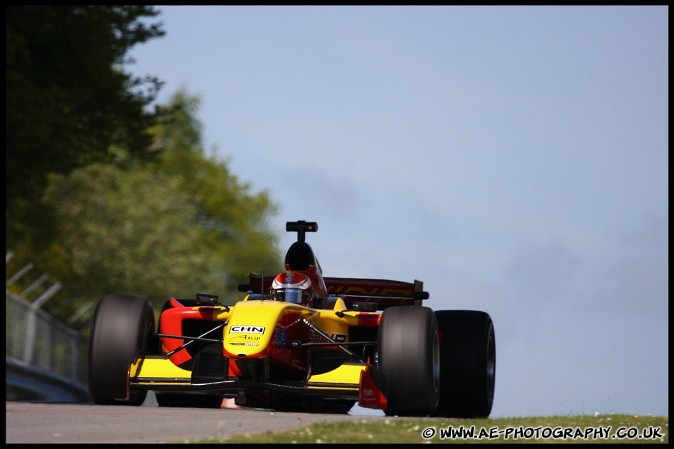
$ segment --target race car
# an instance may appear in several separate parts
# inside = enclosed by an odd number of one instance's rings
[[[407,282],[383,279],[326,277],[306,238],[306,232],[317,232],[317,222],[286,222],[286,231],[297,233],[297,239],[286,252],[284,272],[271,277],[251,273],[246,283],[238,286],[243,298],[222,305],[217,295],[197,293],[194,299],[169,298],[155,322],[155,313],[149,300],[129,295],[106,295],[98,303],[91,328],[88,389],[95,404],[141,405],[150,389],[155,392],[158,406],[201,407],[220,408],[226,398],[239,406],[289,411],[347,413],[357,403],[363,407],[383,410],[386,415],[485,418],[492,412],[495,378],[495,337],[492,319],[486,312],[466,310],[434,311],[421,303],[429,298],[421,281]]]

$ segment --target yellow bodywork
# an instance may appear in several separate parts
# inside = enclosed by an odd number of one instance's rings
[[[356,364],[346,363],[333,370],[325,373],[309,376],[308,383],[309,388],[339,388],[358,389],[360,380],[360,372],[365,369],[365,364]]]
[[[272,339],[277,324],[284,314],[298,314],[305,318],[311,318],[312,310],[302,306],[274,301],[242,301],[235,304],[229,312],[223,312],[213,317],[217,320],[228,320],[224,330],[224,351],[232,356],[251,358],[265,356]]]
[[[130,366],[130,379],[135,383],[141,385],[189,385],[191,381],[191,371],[179,368],[165,356],[148,356],[140,360]],[[334,370],[316,375],[309,375],[308,382],[308,388],[325,388],[358,389],[361,371],[365,369],[365,364],[345,363]]]
[[[225,322],[223,348],[230,357],[243,358],[259,358],[268,356],[268,348],[273,342],[276,327],[286,313],[306,320],[338,342],[348,342],[349,327],[358,324],[357,312],[346,311],[344,300],[338,298],[332,310],[313,309],[298,305],[274,301],[256,300],[249,301],[246,299],[231,306],[218,306],[213,309],[213,320]],[[165,356],[148,356],[138,360],[130,366],[129,375],[131,381],[137,385],[174,385],[178,386],[190,385],[192,372],[178,367]],[[309,389],[320,389],[358,390],[361,371],[365,369],[365,364],[347,362],[331,371],[315,375],[308,374],[307,383]]]
[[[174,384],[178,385],[191,383],[191,371],[179,368],[174,364],[165,356],[149,356],[139,359],[130,366],[129,375],[131,380],[143,384]]]

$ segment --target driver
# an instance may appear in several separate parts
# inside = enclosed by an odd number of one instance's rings
[[[304,305],[310,304],[313,300],[315,295],[310,279],[302,273],[286,272],[276,276],[272,283],[271,290],[271,295],[273,300],[281,301]]]

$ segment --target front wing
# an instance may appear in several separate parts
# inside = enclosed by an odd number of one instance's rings
[[[280,391],[310,396],[320,396],[326,398],[333,398],[358,400],[360,392],[360,382],[361,374],[368,365],[355,363],[345,363],[334,370],[324,373],[310,376],[307,381],[296,385],[292,384],[244,380],[220,380],[208,382],[193,382],[192,371],[186,370],[176,366],[165,356],[146,356],[130,366],[129,373],[129,385],[131,389],[135,389],[178,392],[215,391],[228,395],[235,394],[243,390],[267,390]]]

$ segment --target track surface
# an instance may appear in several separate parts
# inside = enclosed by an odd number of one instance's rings
[[[235,435],[300,428],[316,422],[333,422],[341,420],[383,420],[382,416],[370,416],[275,412],[257,409],[228,409],[168,408],[153,406],[134,407],[130,406],[103,406],[91,404],[74,404],[6,402],[6,443],[64,444],[73,443],[160,443],[181,442],[209,438],[225,438]]]

